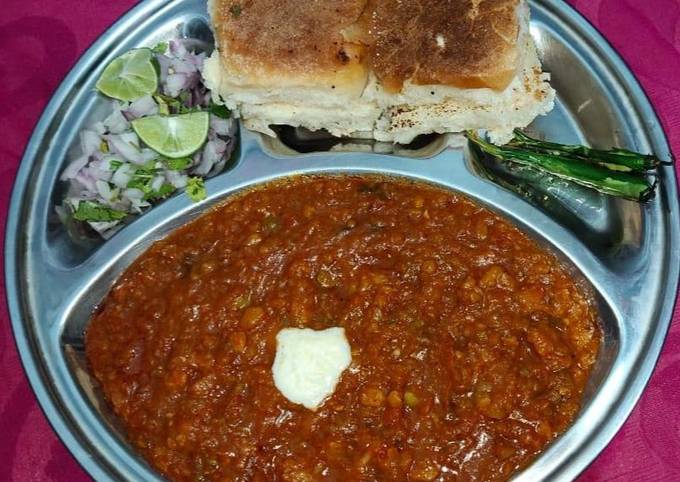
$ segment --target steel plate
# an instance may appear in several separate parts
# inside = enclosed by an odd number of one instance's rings
[[[120,231],[107,243],[74,242],[55,219],[54,206],[63,191],[57,179],[81,126],[102,116],[107,104],[93,92],[94,82],[107,62],[130,48],[153,43],[172,34],[181,23],[187,36],[205,36],[205,0],[147,1],[138,5],[121,19],[92,46],[66,78],[47,107],[27,147],[12,196],[6,236],[6,282],[13,329],[24,366],[39,401],[55,430],[87,471],[98,480],[159,480],[158,475],[128,446],[86,372],[82,355],[83,329],[92,310],[129,263],[152,242],[234,192],[275,178],[302,173],[378,173],[432,182],[460,192],[506,216],[559,254],[582,274],[594,290],[602,314],[605,340],[577,422],[515,479],[525,481],[573,479],[595,458],[623,423],[643,391],[657,359],[670,322],[680,267],[680,226],[675,176],[671,165],[660,168],[658,196],[646,206],[610,198],[556,182],[530,201],[485,179],[471,163],[463,149],[437,147],[413,157],[380,154],[320,152],[294,156],[280,144],[241,129],[240,147],[229,169],[206,183],[211,197],[197,206],[181,195],[169,199]],[[617,145],[670,158],[669,149],[657,117],[631,73],[602,37],[584,19],[560,0],[532,1],[532,34],[559,96],[555,111],[532,124],[533,131],[559,141],[577,141],[605,147]]]

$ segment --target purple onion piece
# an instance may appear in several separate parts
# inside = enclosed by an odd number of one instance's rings
[[[83,155],[68,164],[65,170],[61,173],[60,179],[63,181],[69,180],[75,178],[79,171],[86,166],[89,160],[88,156]]]

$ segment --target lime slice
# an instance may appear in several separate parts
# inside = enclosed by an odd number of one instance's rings
[[[96,84],[97,90],[110,97],[125,101],[132,101],[149,94],[153,94],[158,89],[158,75],[153,60],[152,50],[145,48],[131,50],[111,61],[106,67]]]
[[[188,156],[195,152],[203,145],[207,138],[209,127],[209,112],[194,112],[190,113],[172,116],[163,116],[159,115],[139,118],[132,121],[132,127],[142,141],[155,151],[168,158],[179,158]]]

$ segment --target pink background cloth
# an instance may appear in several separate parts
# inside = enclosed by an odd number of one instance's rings
[[[40,114],[56,87],[78,58],[97,37],[135,2],[128,0],[107,1],[85,0],[3,0],[0,22],[0,199],[0,232],[4,233],[4,228],[12,183],[25,145]],[[594,24],[623,56],[642,84],[657,110],[675,153],[680,153],[680,0],[570,0],[572,4]],[[674,321],[658,366],[643,397],[618,435],[580,478],[581,482],[604,481],[680,481],[680,309],[676,308]],[[51,429],[39,407],[23,372],[14,343],[6,308],[3,276],[0,282],[0,413],[0,481],[45,481],[74,482],[90,480]]]

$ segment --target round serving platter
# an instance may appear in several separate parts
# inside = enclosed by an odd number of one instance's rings
[[[556,183],[545,187],[540,196],[527,199],[486,179],[462,148],[447,148],[442,141],[406,156],[356,152],[293,153],[280,142],[240,129],[240,146],[226,170],[206,183],[210,198],[196,205],[183,195],[173,196],[124,228],[107,242],[74,241],[56,219],[53,211],[63,192],[57,177],[76,147],[79,129],[104,115],[107,103],[94,93],[94,83],[108,61],[131,48],[155,43],[174,34],[178,26],[183,35],[210,41],[205,0],[147,0],[128,12],[85,53],[50,101],[28,145],[18,173],[7,224],[6,255],[7,296],[17,346],[34,391],[52,426],[85,469],[97,480],[162,480],[128,445],[87,372],[83,352],[83,332],[89,316],[122,271],[153,242],[231,194],[276,178],[300,174],[375,173],[435,183],[459,192],[509,218],[562,257],[590,284],[601,313],[605,339],[577,421],[530,466],[516,476],[516,480],[572,480],[591,462],[620,428],[644,389],[658,357],[671,318],[680,267],[680,219],[675,176],[672,165],[660,168],[658,196],[645,206]],[[597,31],[561,0],[532,1],[532,34],[559,98],[554,112],[532,124],[531,132],[557,141],[587,143],[600,147],[620,146],[657,154],[663,160],[671,157],[662,128],[646,97],[628,69]]]

